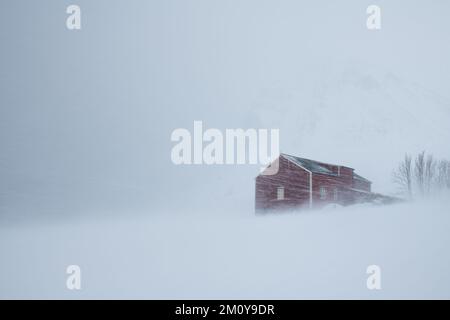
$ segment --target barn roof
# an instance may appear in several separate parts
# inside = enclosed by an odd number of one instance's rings
[[[282,156],[294,163],[314,173],[318,173],[330,175],[337,175],[330,170],[320,164],[319,162],[312,160],[297,157],[285,154],[282,154]]]
[[[355,173],[353,173],[353,177],[358,180],[360,180],[366,182],[372,182],[367,179]]]
[[[329,175],[336,176],[339,175],[335,173],[330,170],[324,166],[324,163],[319,162],[312,160],[298,157],[286,154],[281,154],[283,157],[303,168],[310,171],[314,173],[324,174]],[[353,177],[358,180],[371,183],[371,181],[353,172]],[[335,165],[333,164],[327,164],[330,165],[334,166],[347,167],[345,166]]]

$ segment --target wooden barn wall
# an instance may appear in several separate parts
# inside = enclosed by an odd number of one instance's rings
[[[273,175],[259,175],[255,180],[255,210],[258,212],[266,210],[281,209],[287,209],[295,207],[309,207],[309,187],[310,173],[284,158],[280,156],[279,161],[279,170],[277,174]],[[329,203],[338,203],[343,205],[347,205],[366,200],[369,196],[363,192],[359,192],[351,189],[354,188],[370,192],[370,183],[353,179],[353,169],[340,166],[340,175],[333,176],[329,175],[314,173],[312,177],[313,205],[314,208],[319,208]],[[277,200],[277,187],[284,187],[284,200]],[[326,197],[322,200],[320,192],[321,187],[326,188]],[[337,166],[328,165],[329,169],[337,172]],[[337,201],[334,197],[334,189],[337,188]]]
[[[313,174],[313,207],[320,207],[331,202],[335,202],[344,204],[346,202],[345,195],[342,190],[349,187],[348,182],[348,178],[344,176],[333,176],[318,174]],[[326,197],[323,199],[321,198],[320,189],[325,187],[326,191]],[[334,201],[334,190],[336,187],[338,190],[338,200]]]
[[[273,175],[261,175],[256,178],[255,195],[255,209],[258,211],[268,209],[279,209],[295,207],[305,205],[309,205],[309,173],[282,157],[280,157],[279,170],[277,174]],[[284,187],[284,200],[277,200],[277,187]]]
[[[353,188],[366,191],[369,192],[371,191],[371,186],[370,182],[362,181],[363,180],[354,179],[353,182]]]

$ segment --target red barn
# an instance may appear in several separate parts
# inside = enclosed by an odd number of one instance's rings
[[[319,208],[325,205],[332,203],[343,205],[347,205],[359,202],[371,201],[381,196],[371,192],[371,182],[355,173],[354,169],[346,166],[330,164],[297,157],[285,154],[281,154],[278,159],[266,168],[260,175],[256,177],[255,194],[255,211],[260,212],[277,209],[288,209],[301,207],[312,208]],[[275,168],[275,174],[268,174],[278,165],[278,172]]]

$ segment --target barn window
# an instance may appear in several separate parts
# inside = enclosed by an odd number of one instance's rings
[[[334,201],[337,201],[338,199],[338,189],[336,188],[334,188],[333,193],[333,197]]]
[[[277,200],[284,200],[284,187],[278,187],[277,190]]]
[[[327,191],[325,187],[320,187],[320,199],[322,199],[322,200],[327,198]]]

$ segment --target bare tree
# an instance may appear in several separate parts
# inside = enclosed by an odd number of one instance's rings
[[[446,173],[447,171],[446,184],[447,188],[450,189],[450,161],[447,161],[447,168]]]
[[[421,195],[424,195],[425,191],[425,187],[424,183],[425,179],[425,151],[422,151],[422,152],[418,154],[415,160],[414,175],[416,183],[417,186]]]
[[[416,192],[422,196],[431,195],[432,192],[444,189],[450,189],[450,161],[445,159],[437,160],[430,154],[428,155],[423,151],[413,158],[409,155],[405,154],[404,158],[393,172],[393,180],[401,189],[401,190],[411,198]],[[414,160],[414,165],[412,164],[412,160]]]
[[[448,161],[444,160],[440,160],[437,166],[437,171],[436,184],[439,190],[440,189],[448,188],[450,185],[448,185],[448,177],[450,177],[450,171],[449,173],[450,168],[450,164]]]
[[[446,161],[444,160],[446,163],[447,164],[446,169],[445,185],[449,190],[450,188],[450,161]]]
[[[436,169],[436,163],[432,155],[431,154],[427,156],[425,164],[424,181],[424,187],[426,194],[430,194],[432,188],[435,181]]]
[[[405,154],[405,156],[403,160],[399,165],[397,169],[393,173],[393,177],[394,181],[403,191],[407,193],[408,197],[412,198],[412,157],[407,154]]]

